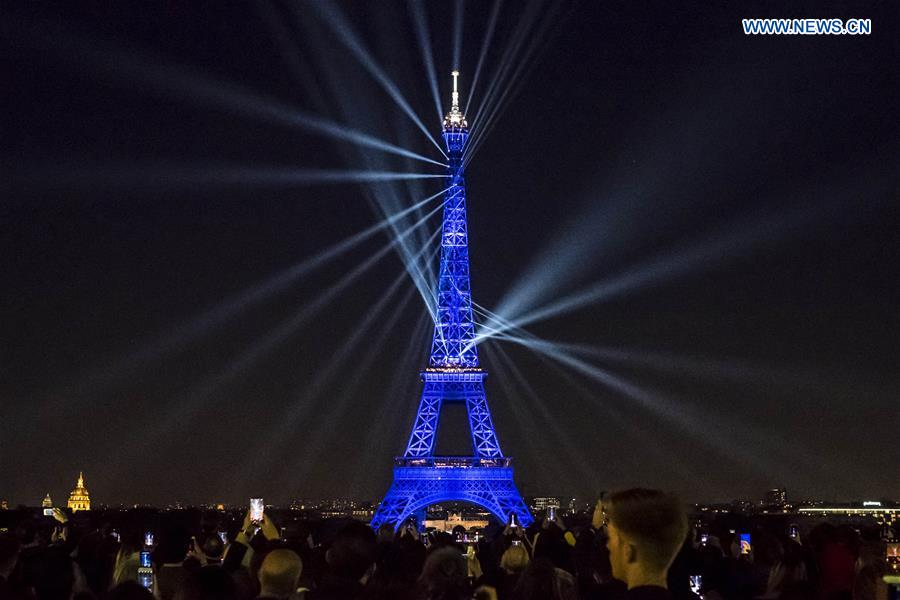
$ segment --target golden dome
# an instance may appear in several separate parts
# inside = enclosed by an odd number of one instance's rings
[[[88,490],[85,488],[84,483],[83,473],[80,472],[75,488],[70,494],[67,504],[67,507],[74,512],[81,510],[90,510],[90,502]]]

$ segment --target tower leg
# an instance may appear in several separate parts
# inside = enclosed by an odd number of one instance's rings
[[[463,384],[467,387],[464,391],[474,451],[475,456],[494,458],[503,457],[493,424],[485,393],[483,379],[478,382]]]
[[[443,388],[439,382],[426,382],[423,392],[415,421],[405,455],[409,457],[433,456],[436,441],[436,437],[443,396]]]

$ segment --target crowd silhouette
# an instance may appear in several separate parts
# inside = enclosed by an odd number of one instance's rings
[[[758,525],[752,530],[752,545],[743,543],[740,532],[690,527],[682,503],[674,496],[657,490],[633,489],[610,494],[585,518],[544,517],[525,529],[516,523],[489,525],[475,543],[456,532],[421,532],[414,521],[373,531],[366,523],[350,520],[297,521],[289,530],[279,529],[269,515],[228,525],[221,512],[213,511],[190,517],[183,511],[157,515],[150,532],[146,512],[129,511],[85,521],[73,519],[56,508],[51,518],[17,510],[13,526],[0,534],[0,599],[231,600],[271,599],[300,600],[669,600],[879,600],[886,598],[884,544],[878,528],[856,529],[820,523],[805,533],[774,531]]]

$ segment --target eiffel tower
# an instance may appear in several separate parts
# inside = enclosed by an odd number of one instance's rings
[[[458,71],[453,71],[452,107],[443,122],[443,138],[447,149],[450,186],[445,194],[441,243],[441,256],[437,295],[436,321],[428,367],[421,374],[424,386],[412,432],[404,456],[395,458],[393,483],[373,517],[372,526],[376,529],[386,522],[398,526],[411,515],[421,516],[428,505],[448,501],[464,501],[483,507],[505,523],[513,512],[525,527],[533,520],[514,483],[510,457],[502,455],[487,402],[484,385],[487,372],[480,368],[476,348],[469,271],[465,182],[463,176],[463,154],[468,135],[468,124],[459,108]],[[471,456],[435,456],[435,447],[441,409],[444,402],[464,402],[467,408],[473,451]]]

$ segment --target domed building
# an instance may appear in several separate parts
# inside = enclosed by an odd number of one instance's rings
[[[80,472],[75,489],[71,492],[66,506],[74,512],[81,510],[90,510],[90,502],[88,490],[85,488],[84,484],[83,473]]]
[[[51,508],[53,507],[53,503],[49,491],[42,502],[42,508]]]

